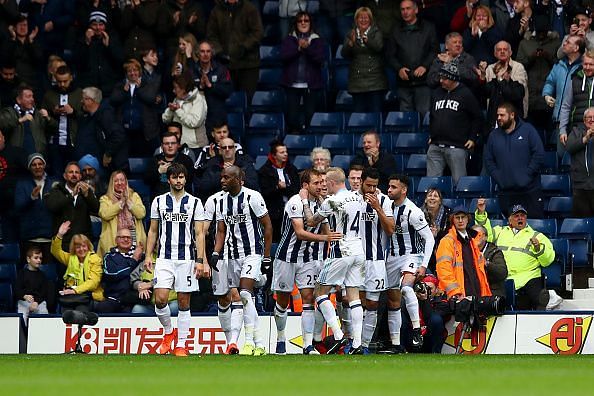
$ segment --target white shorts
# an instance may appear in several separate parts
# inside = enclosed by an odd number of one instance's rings
[[[190,293],[199,290],[199,283],[194,274],[194,268],[195,262],[192,260],[174,260],[157,258],[155,266],[154,280],[154,288],[172,289],[177,292],[183,292]]]
[[[339,258],[326,259],[320,272],[318,281],[321,285],[332,286],[343,285],[347,287],[359,287],[364,283],[365,255],[356,255]]]
[[[298,289],[313,288],[318,278],[319,270],[318,262],[314,261],[306,262],[290,263],[279,259],[275,259],[273,265],[273,271],[272,290],[280,292],[291,292],[293,289],[293,285],[296,284]]]
[[[211,268],[212,276],[212,285],[213,295],[218,296],[223,296],[227,295],[230,289],[229,285],[228,270],[228,260],[223,259],[219,259],[217,266],[218,272]]]
[[[262,259],[262,255],[250,255],[240,259],[228,259],[228,287],[233,288],[239,288],[239,283],[241,278],[247,278],[255,280],[256,282],[260,280],[261,271],[260,270]]]
[[[386,265],[384,260],[365,260],[365,278],[364,283],[360,289],[367,292],[380,292],[386,290]]]
[[[406,272],[414,274],[422,262],[423,257],[420,255],[406,255],[402,256],[388,256],[386,263],[386,282],[387,280],[386,289],[396,289],[400,288],[402,274]]]

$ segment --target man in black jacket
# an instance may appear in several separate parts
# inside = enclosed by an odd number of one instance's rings
[[[365,168],[375,168],[380,174],[379,184],[378,186],[381,191],[387,191],[388,181],[389,178],[392,174],[397,173],[396,163],[393,155],[385,150],[381,150],[380,147],[381,142],[379,134],[375,131],[371,130],[366,132],[362,135],[362,150],[356,154],[350,165],[361,165]]]
[[[482,125],[482,112],[476,99],[470,90],[460,82],[457,66],[455,62],[445,63],[440,72],[440,87],[433,91],[432,106],[430,114],[430,144],[427,154],[427,176],[442,176],[446,165],[450,168],[454,185],[458,182],[459,178],[466,175],[466,163],[468,159],[468,151],[473,149]]]

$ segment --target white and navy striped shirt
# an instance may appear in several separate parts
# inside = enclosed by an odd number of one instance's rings
[[[186,192],[178,202],[169,192],[166,193],[158,196],[153,201],[151,207],[151,220],[160,220],[159,239],[159,252],[158,257],[162,259],[181,260],[195,260],[194,221],[204,221],[204,209],[200,200]]]
[[[422,210],[415,205],[410,199],[406,198],[400,206],[394,206],[395,231],[390,240],[390,256],[419,255],[424,254],[424,249],[425,243],[424,239],[420,236],[419,231],[428,226],[425,216]]]
[[[362,235],[362,242],[365,252],[366,260],[384,260],[388,242],[388,236],[382,228],[380,220],[376,210],[372,208],[369,203],[364,203],[361,219],[361,226],[363,230]],[[380,193],[377,196],[384,214],[388,217],[393,218],[392,206],[391,208],[392,202],[387,195]]]
[[[239,259],[254,254],[263,255],[263,231],[259,219],[267,215],[268,211],[262,195],[258,192],[242,186],[238,196],[233,196],[226,191],[217,203],[216,216],[217,221],[223,221],[226,226],[226,231],[225,246],[227,258],[232,259]]]
[[[298,238],[293,227],[293,219],[303,219],[303,204],[298,194],[290,198],[285,206],[283,215],[281,239],[276,252],[276,258],[285,262],[296,263],[301,259],[305,262],[309,262],[318,259],[318,251],[320,248],[320,243],[301,240]],[[321,228],[321,223],[314,227],[308,227],[304,225],[305,230],[312,233],[319,233]],[[317,203],[311,200],[309,204],[313,214],[317,209]],[[313,250],[315,250],[315,259],[314,257]]]

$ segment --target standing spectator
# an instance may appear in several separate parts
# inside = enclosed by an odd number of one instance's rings
[[[14,206],[15,187],[19,177],[26,175],[27,161],[27,156],[22,148],[7,144],[2,130],[0,130],[0,234],[5,241],[18,241],[18,233],[14,226],[15,222],[18,222],[12,210]]]
[[[203,171],[208,160],[221,153],[220,143],[223,139],[231,137],[232,138],[226,121],[214,125],[211,131],[211,143],[203,147],[199,154],[194,164],[195,171],[199,173]],[[235,151],[236,155],[243,154],[243,148],[239,143],[235,143]]]
[[[164,193],[169,190],[169,186],[166,173],[171,164],[175,162],[184,165],[191,175],[193,169],[193,161],[187,155],[183,154],[180,150],[179,138],[171,132],[167,132],[161,136],[161,146],[162,152],[153,157],[153,161],[148,167],[145,176],[145,182],[150,186],[153,197]]]
[[[294,165],[289,162],[289,154],[287,148],[282,142],[276,140],[270,143],[271,148],[266,162],[258,171],[258,177],[261,193],[266,202],[270,218],[273,224],[282,224],[285,205],[289,198],[298,193],[300,189],[300,181],[298,172]],[[273,227],[273,243],[279,243],[281,236],[281,226]]]
[[[230,96],[233,91],[233,87],[228,69],[223,65],[214,60],[214,55],[212,46],[208,41],[203,41],[198,45],[199,59],[199,68],[200,74],[194,78],[200,91],[204,95],[207,106],[207,112],[205,124],[206,131],[211,131],[214,125],[227,121],[227,114],[225,101]]]
[[[400,104],[400,111],[417,111],[425,114],[430,109],[430,90],[426,83],[427,74],[432,62],[439,50],[439,45],[433,23],[417,18],[418,6],[413,0],[403,0],[400,4],[402,21],[394,30],[390,38],[386,58],[397,73],[398,89]]]
[[[26,265],[17,275],[14,293],[18,300],[17,305],[17,312],[23,315],[23,319],[27,327],[28,321],[29,314],[48,314],[47,301],[50,295],[50,284],[44,273],[40,269],[43,259],[43,254],[40,248],[31,246],[26,251]]]
[[[353,108],[355,112],[381,112],[385,93],[389,89],[383,61],[383,49],[384,43],[382,33],[375,24],[371,10],[364,6],[356,10],[354,28],[346,35],[341,53],[344,58],[350,60],[349,68],[348,91],[353,97]]]
[[[3,43],[1,53],[3,58],[7,59],[11,59],[15,62],[17,75],[27,84],[30,85],[38,95],[41,89],[40,72],[42,69],[40,67],[43,61],[43,51],[41,46],[36,39],[39,29],[36,27],[30,30],[26,16],[21,15],[15,24],[9,27],[10,38]]]
[[[530,207],[534,217],[542,218],[544,214],[544,209],[539,172],[543,164],[544,152],[543,145],[540,137],[532,125],[516,117],[516,111],[513,105],[508,103],[502,103],[497,109],[497,121],[498,127],[490,133],[485,150],[485,165],[488,173],[498,185],[499,190],[498,195],[500,206],[504,208],[509,208],[513,205],[520,204]]]
[[[487,230],[481,225],[475,224],[472,228],[477,234],[478,247],[485,259],[485,268],[489,285],[494,296],[506,297],[505,281],[508,275],[507,267],[503,253],[496,245],[490,242],[487,242]]]
[[[128,165],[128,140],[125,135],[122,125],[117,120],[114,110],[107,101],[102,101],[102,93],[97,87],[87,87],[82,90],[82,106],[83,114],[78,123],[79,127],[75,144],[75,158],[80,158],[89,153],[101,161],[101,165],[106,169],[127,169]]]
[[[160,118],[163,100],[162,85],[162,74],[157,70],[159,63],[159,59],[156,48],[151,48],[141,51],[143,68],[141,77],[144,89],[141,96],[145,105],[143,109],[143,122],[145,138],[150,146],[155,147],[159,147],[159,132],[161,124]]]
[[[4,107],[13,104],[17,95],[17,89],[23,82],[17,74],[16,71],[16,67],[13,59],[6,58],[1,60],[0,69],[0,106]]]
[[[571,157],[571,174],[573,202],[572,213],[572,217],[590,217],[594,216],[594,172],[589,172],[592,165],[592,140],[594,136],[594,107],[588,107],[583,115],[583,122],[575,126],[569,134],[567,139],[566,148]]]
[[[576,35],[570,35],[563,40],[562,47],[564,57],[553,66],[546,79],[542,91],[542,95],[548,106],[553,108],[552,121],[555,126],[554,135],[555,140],[558,140],[558,154],[561,158],[563,151],[563,146],[557,137],[559,133],[559,124],[562,100],[566,91],[571,89],[571,79],[572,74],[581,68],[582,60],[582,55],[585,50],[585,41],[580,37]]]
[[[28,156],[27,164],[30,174],[17,182],[14,194],[14,207],[18,215],[19,221],[21,256],[32,246],[39,246],[48,261],[50,257],[50,242],[53,234],[52,219],[52,215],[46,206],[43,201],[43,196],[51,190],[53,184],[56,180],[48,177],[45,171],[46,167],[46,162],[44,157],[40,153],[35,153]]]
[[[82,86],[94,86],[101,90],[105,95],[111,93],[115,84],[120,78],[121,74],[119,71],[124,59],[124,53],[116,31],[107,29],[108,20],[107,14],[101,11],[94,11],[89,15],[88,27],[84,34],[83,38],[78,43],[76,51],[76,58],[78,61],[79,81]]]
[[[144,246],[146,243],[146,235],[143,224],[143,221],[146,214],[146,209],[142,202],[141,198],[134,190],[129,187],[127,177],[123,171],[114,171],[110,177],[107,193],[100,198],[99,203],[99,216],[102,221],[102,228],[97,253],[102,257],[114,246],[117,244],[116,236],[123,230],[127,230],[132,238],[131,243],[137,246]]]
[[[48,149],[49,161],[51,165],[52,175],[56,175],[64,169],[66,163],[74,159],[73,148],[78,128],[78,123],[77,119],[82,116],[82,90],[74,85],[71,69],[67,66],[61,66],[56,70],[55,75],[56,85],[46,91],[42,104],[42,108],[46,109],[57,124],[57,133],[50,138]]]
[[[322,69],[325,60],[325,42],[313,29],[313,23],[312,16],[303,10],[296,15],[293,29],[283,40],[281,45],[280,56],[283,63],[283,71],[281,83],[285,90],[287,100],[286,115],[289,133],[301,133],[309,124],[316,109],[323,108],[324,88],[323,84]]]
[[[125,38],[124,45],[124,53],[126,58],[140,58],[140,52],[146,48],[156,48],[159,43],[169,34],[169,26],[168,15],[165,7],[160,0],[133,0],[122,10],[120,30]]]
[[[4,131],[10,144],[14,146],[23,148],[28,155],[37,152],[45,154],[47,149],[48,137],[54,133],[57,126],[55,120],[51,119],[47,111],[42,108],[38,110],[35,106],[35,100],[32,87],[25,85],[20,85],[17,90],[16,103],[11,107],[6,107],[0,111],[0,130]]]
[[[62,249],[69,249],[70,242],[74,234],[83,234],[89,239],[93,237],[90,216],[93,213],[97,213],[99,208],[99,202],[94,193],[87,183],[81,181],[81,175],[79,166],[76,162],[72,162],[66,165],[64,176],[64,182],[54,184],[50,192],[43,196],[44,203],[53,216],[53,229],[63,231],[59,237],[62,241]],[[66,228],[59,227],[66,221],[70,225]]]
[[[192,33],[183,33],[178,40],[178,49],[173,59],[171,72],[171,76],[176,77],[180,76],[184,73],[189,73],[192,77],[192,79],[199,79],[200,74],[198,65],[199,63],[198,42]]]
[[[494,0],[492,4],[492,14],[494,15],[494,19],[498,28],[502,32],[508,32],[509,23],[510,19],[515,15],[515,10],[514,8],[515,0]]]
[[[591,17],[591,10],[577,6],[574,11],[572,21],[569,27],[569,34],[562,39],[565,41],[569,35],[576,35],[581,37],[585,42],[586,49],[590,50],[594,49],[594,33],[591,29],[592,18]],[[564,55],[562,45],[557,51],[557,58],[562,59]]]
[[[172,58],[177,48],[178,43],[177,38],[188,32],[199,40],[204,39],[206,28],[206,24],[203,7],[200,1],[188,0],[164,0],[167,14],[172,30],[169,34],[166,47],[168,58]]]
[[[438,88],[440,79],[440,71],[443,65],[447,63],[454,62],[457,64],[460,81],[475,93],[478,85],[478,76],[475,70],[477,66],[475,59],[468,53],[464,51],[462,36],[458,32],[453,32],[446,35],[445,40],[445,52],[439,53],[432,63],[427,76],[427,84],[431,89]]]
[[[98,159],[89,154],[88,154],[79,159],[78,164],[81,171],[81,180],[90,186],[96,197],[102,197],[107,191],[107,185],[102,177],[103,173],[103,169],[100,165]]]
[[[81,311],[88,311],[92,310],[93,301],[104,301],[103,289],[100,283],[102,275],[102,259],[93,251],[93,247],[91,242],[87,236],[83,234],[73,234],[70,242],[66,244],[64,237],[72,232],[70,228],[72,224],[70,221],[64,221],[59,227],[56,236],[53,238],[51,246],[51,253],[59,262],[66,266],[66,270],[64,276],[64,288],[60,291],[59,303],[63,309],[73,309]],[[65,243],[68,247],[68,251],[63,250]]]
[[[169,123],[173,121],[178,122],[182,125],[183,130],[181,143],[186,145],[196,153],[204,146],[208,143],[205,126],[207,107],[206,102],[203,96],[195,86],[190,74],[186,73],[174,78],[173,85],[173,90],[175,97],[169,104],[162,116],[163,123]]]
[[[470,90],[459,82],[460,78],[456,63],[445,63],[440,72],[440,87],[435,89],[432,96],[432,105],[430,113],[430,143],[427,153],[427,177],[442,176],[446,166],[450,169],[454,185],[458,183],[459,178],[467,174],[466,166],[469,156],[469,152],[474,149],[482,126],[482,112],[476,99]],[[454,124],[457,128],[451,129]]]
[[[505,31],[505,41],[509,42],[512,49],[512,53],[517,54],[521,40],[525,38],[526,33],[532,35],[535,30],[536,15],[533,15],[533,9],[531,4],[532,0],[513,0],[513,6],[514,14],[510,19],[506,30]],[[549,22],[548,15],[542,15],[546,20],[548,30]],[[554,55],[553,51],[550,55]]]
[[[306,12],[307,6],[307,0],[279,0],[279,19],[280,37],[285,37],[290,34],[291,26],[295,21],[298,17],[298,13]]]
[[[380,135],[375,131],[371,130],[366,132],[362,135],[362,150],[357,152],[350,165],[361,165],[365,168],[375,168],[380,174],[378,188],[383,191],[387,191],[389,177],[398,171],[394,157],[389,151],[380,149],[381,142]]]
[[[256,90],[259,77],[259,69],[260,63],[259,48],[260,42],[263,37],[263,28],[259,11],[250,1],[242,0],[227,0],[215,4],[207,24],[207,38],[212,43],[216,53],[229,60],[229,68],[235,90],[245,90],[250,100]]]
[[[473,56],[477,63],[483,62],[492,63],[496,60],[493,54],[493,48],[497,42],[503,39],[503,33],[495,24],[493,17],[489,8],[483,5],[479,5],[474,10],[469,23],[469,27],[464,31],[463,36],[464,47],[469,54]]]
[[[312,163],[312,168],[317,170],[321,172],[325,172],[329,169],[331,162],[331,155],[330,151],[326,148],[320,147],[314,147],[311,152],[310,155]]]

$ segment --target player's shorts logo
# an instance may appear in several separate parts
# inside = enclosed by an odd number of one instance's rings
[[[287,284],[285,282],[281,282],[280,281],[279,286],[281,289],[285,289],[287,288]]]

